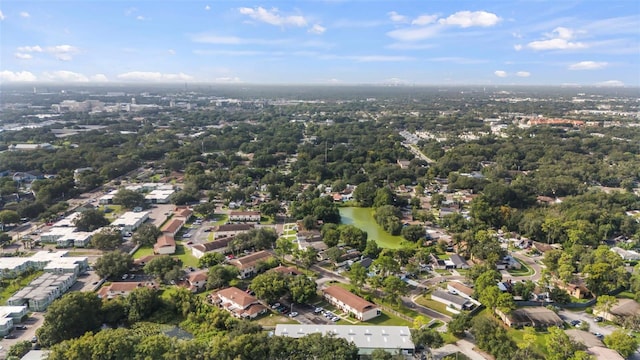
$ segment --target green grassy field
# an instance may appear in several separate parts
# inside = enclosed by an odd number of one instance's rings
[[[198,259],[194,257],[191,253],[187,251],[186,247],[183,245],[181,241],[176,241],[176,253],[170,256],[177,258],[181,260],[184,266],[190,266],[197,267]],[[134,259],[149,255],[153,255],[153,247],[140,247],[133,255]]]
[[[417,298],[416,302],[421,305],[427,307],[436,311],[443,314],[449,314],[449,311],[446,310],[446,305],[431,299],[431,295],[424,295]]]
[[[516,258],[516,262],[517,260],[521,265],[521,269],[511,269],[507,270],[511,275],[518,276],[524,276],[533,275],[534,271],[529,267],[523,263],[523,262]]]

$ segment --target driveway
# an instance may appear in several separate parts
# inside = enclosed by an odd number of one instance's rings
[[[565,310],[560,310],[558,314],[564,321],[569,322],[573,320],[579,320],[585,322],[589,324],[589,332],[594,333],[600,333],[604,335],[608,335],[618,328],[612,325],[607,325],[603,323],[598,323],[594,321],[594,317],[585,313],[584,311],[576,312]]]

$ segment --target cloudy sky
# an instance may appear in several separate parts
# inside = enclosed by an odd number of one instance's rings
[[[177,1],[31,1],[6,0],[0,3],[0,82],[193,82],[291,84],[458,84],[585,85],[640,86],[640,1],[630,0],[597,1],[444,1],[323,0],[250,2],[237,0]]]

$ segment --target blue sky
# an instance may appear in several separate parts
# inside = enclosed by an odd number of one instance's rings
[[[555,85],[576,84],[583,85],[640,86],[640,0],[587,1],[426,1],[339,0],[293,1],[121,1],[28,1],[6,0],[0,3],[0,82],[82,82],[86,83],[157,82],[259,83],[266,84],[400,84],[433,85],[484,84]]]

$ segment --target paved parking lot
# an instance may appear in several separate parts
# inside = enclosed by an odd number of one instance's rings
[[[6,359],[7,353],[11,346],[20,341],[28,340],[29,342],[35,335],[36,329],[41,326],[44,318],[43,313],[32,313],[31,317],[21,324],[27,326],[27,330],[15,330],[10,334],[16,338],[10,339],[4,339],[0,340],[0,345],[2,348],[0,351],[0,359]]]

